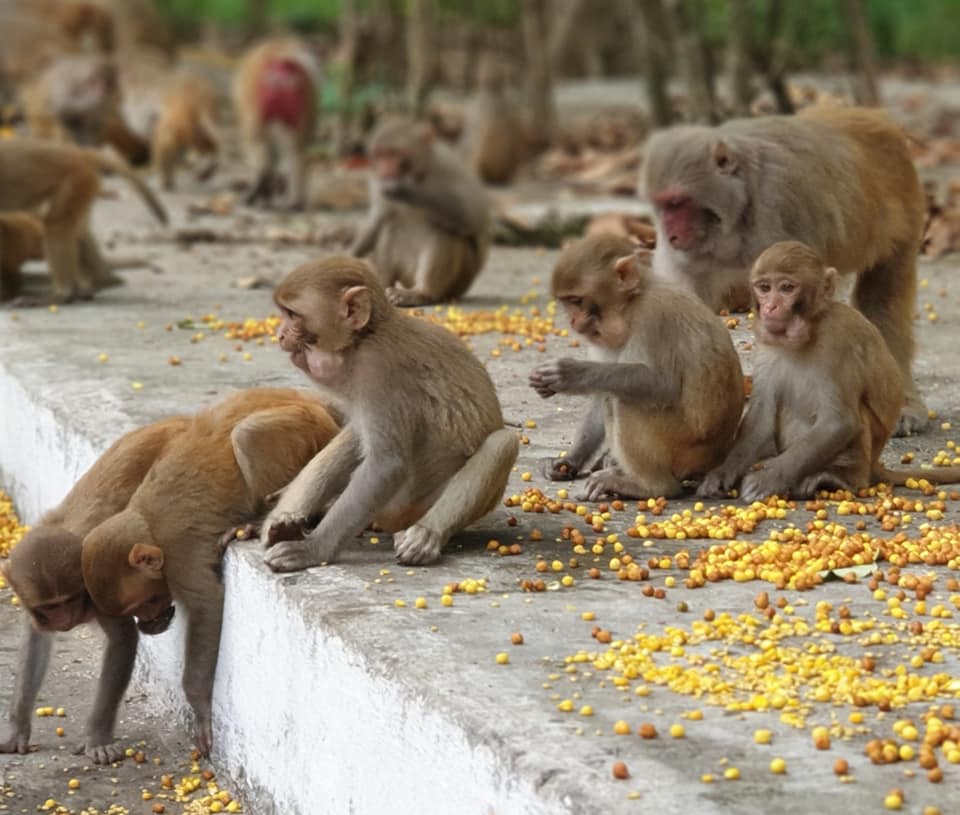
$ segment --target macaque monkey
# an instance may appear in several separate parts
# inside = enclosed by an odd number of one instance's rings
[[[507,96],[504,89],[504,74],[502,66],[492,57],[488,57],[481,64],[477,79],[478,90],[465,111],[464,141],[470,165],[479,178],[489,184],[506,184],[512,180],[523,156],[524,147],[523,128],[516,105]]]
[[[641,185],[656,211],[658,235],[654,266],[656,274],[686,283],[714,309],[724,306],[721,298],[734,282],[744,281],[754,261],[771,243],[794,239],[806,243],[839,271],[858,275],[852,303],[879,328],[900,368],[907,397],[898,429],[901,434],[922,430],[929,418],[911,376],[917,261],[927,206],[903,133],[881,111],[855,108],[811,108],[796,116],[774,116],[730,121],[719,127],[678,127],[654,135],[647,146]]]
[[[0,142],[0,211],[30,211],[46,206],[43,215],[44,250],[53,284],[52,296],[40,302],[69,302],[77,298],[90,298],[98,288],[116,284],[120,280],[112,275],[89,228],[89,214],[100,188],[99,171],[110,171],[124,177],[161,222],[167,222],[166,212],[149,187],[121,161],[95,151],[38,141],[13,139]],[[27,300],[23,305],[36,304]]]
[[[362,228],[350,251],[357,258],[369,254],[390,301],[399,306],[420,306],[460,297],[467,291],[486,259],[490,241],[490,203],[481,183],[454,152],[442,144],[436,143],[430,126],[403,119],[391,119],[380,125],[372,137],[369,148],[371,163],[371,209],[367,224]]]
[[[649,250],[637,249],[629,237],[598,235],[574,243],[560,256],[552,276],[552,295],[565,307],[573,329],[590,341],[591,360],[583,361],[565,358],[538,366],[530,375],[530,385],[545,399],[557,393],[589,394],[594,398],[567,454],[548,463],[547,476],[553,480],[574,479],[605,445],[615,461],[591,474],[585,483],[585,498],[594,501],[605,495],[639,498],[679,495],[685,478],[703,474],[720,463],[732,443],[744,404],[743,376],[737,354],[724,323],[690,291],[658,280],[649,269]]]
[[[197,175],[198,180],[207,180],[215,171],[219,144],[215,124],[217,116],[218,100],[213,87],[203,77],[187,74],[177,78],[165,92],[160,113],[153,130],[151,153],[162,180],[163,189],[170,190],[174,189],[175,169],[189,151],[195,151],[207,160]]]
[[[55,12],[60,29],[72,45],[79,50],[96,52],[105,54],[114,52],[116,38],[114,20],[111,11],[99,4],[90,2],[62,2],[57,4]]]
[[[35,700],[48,668],[55,632],[69,630],[82,623],[96,620],[108,638],[94,704],[80,751],[97,763],[109,763],[123,757],[123,748],[113,740],[116,711],[130,679],[137,648],[137,626],[133,617],[109,617],[97,612],[84,586],[81,569],[81,538],[102,521],[123,509],[154,463],[177,435],[183,432],[191,420],[173,416],[127,434],[114,443],[79,480],[58,507],[46,513],[12,550],[8,562],[0,561],[0,569],[19,598],[26,613],[24,633],[9,714],[0,727],[0,753],[28,752]],[[169,625],[172,613],[144,627],[144,633],[159,633]]]
[[[39,218],[29,213],[17,212],[13,213],[0,213],[0,301],[12,298],[19,292],[21,281],[21,267],[26,261],[43,259],[43,242],[44,238],[43,227]]]
[[[261,538],[268,548],[264,559],[274,571],[292,571],[336,561],[341,548],[373,523],[393,534],[394,550],[401,564],[436,563],[450,537],[491,511],[501,498],[518,451],[517,433],[505,428],[496,391],[483,365],[454,335],[439,326],[401,313],[390,304],[374,272],[365,262],[349,257],[333,257],[302,265],[283,280],[273,296],[283,316],[277,335],[282,349],[291,355],[291,361],[334,398],[349,419],[343,431],[305,467],[283,493],[261,528]],[[326,511],[316,529],[306,531],[311,518]]]
[[[121,93],[116,65],[111,58],[88,54],[79,54],[59,57],[33,82],[24,87],[21,96],[25,118],[32,135],[38,138],[71,141],[82,146],[112,145],[134,166],[145,165],[149,159],[149,144],[129,127],[121,109]]]
[[[282,184],[286,185],[287,197],[283,207],[290,209],[303,209],[306,202],[307,173],[306,152],[314,133],[317,101],[320,85],[319,69],[307,45],[299,39],[287,37],[267,40],[250,50],[239,65],[233,87],[234,102],[243,140],[256,170],[256,177],[245,201],[249,206],[263,200],[268,206]],[[278,165],[282,162],[287,164],[285,180],[279,173]]]
[[[811,497],[820,489],[856,491],[877,480],[901,485],[910,477],[943,483],[960,482],[960,467],[890,471],[880,462],[880,454],[897,423],[905,393],[897,362],[876,326],[855,309],[831,299],[837,270],[827,266],[815,250],[797,241],[774,243],[758,257],[750,275],[755,300],[757,353],[751,398],[736,441],[726,460],[709,473],[699,487],[700,496],[725,494],[740,481],[740,497],[749,502],[771,495]]]
[[[199,414],[158,459],[124,509],[96,526],[84,537],[81,551],[83,581],[99,612],[115,617],[135,616],[149,623],[168,614],[173,601],[185,607],[187,618],[183,688],[195,715],[195,744],[206,755],[212,747],[211,702],[220,637],[224,590],[220,577],[221,537],[224,531],[256,521],[265,508],[266,498],[281,488],[337,435],[338,423],[320,401],[293,390],[261,388],[238,392]]]

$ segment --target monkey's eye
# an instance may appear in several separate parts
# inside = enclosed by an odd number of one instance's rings
[[[792,283],[782,283],[779,288],[782,293],[787,294],[794,292],[796,288],[796,284]]]
[[[771,288],[770,283],[763,281],[757,282],[754,286],[755,290],[761,293],[766,294],[770,292]]]
[[[568,297],[564,299],[564,303],[567,305],[578,308],[582,306],[583,299],[579,297]]]

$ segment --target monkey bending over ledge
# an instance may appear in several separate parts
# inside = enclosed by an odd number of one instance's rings
[[[738,357],[724,323],[691,292],[655,278],[649,267],[649,250],[637,250],[630,238],[601,233],[578,241],[562,253],[552,275],[552,294],[566,309],[572,328],[590,342],[590,361],[564,358],[538,366],[530,375],[530,385],[546,399],[558,393],[589,394],[593,399],[567,455],[547,462],[547,474],[551,480],[573,479],[606,444],[615,463],[591,474],[586,481],[584,498],[594,501],[607,494],[634,498],[679,495],[684,479],[704,473],[720,463],[732,443],[744,402],[743,378]]]
[[[491,511],[501,499],[518,451],[517,433],[504,427],[499,400],[486,369],[458,338],[441,327],[403,313],[390,304],[375,273],[366,262],[348,257],[332,257],[302,265],[284,279],[273,295],[283,317],[277,334],[281,348],[343,411],[348,420],[340,435],[306,466],[282,494],[260,531],[267,549],[265,560],[274,571],[292,571],[335,561],[342,547],[373,523],[394,534],[394,550],[401,564],[436,563],[450,537]],[[311,518],[326,512],[316,529],[306,530]]]
[[[640,185],[656,211],[657,241],[653,267],[658,275],[687,284],[714,310],[724,306],[723,294],[746,280],[753,263],[768,246],[782,240],[799,240],[813,248],[832,268],[858,275],[852,303],[880,330],[900,369],[906,395],[897,434],[921,431],[929,418],[913,382],[911,368],[914,346],[912,323],[916,302],[916,260],[921,244],[927,204],[902,131],[880,110],[852,108],[811,108],[798,115],[732,120],[717,128],[685,126],[656,133],[648,142]]]
[[[755,299],[757,352],[753,392],[736,441],[726,460],[707,475],[697,492],[703,496],[722,495],[740,483],[740,496],[747,501],[759,500],[771,494],[810,497],[822,489],[857,491],[876,481],[903,485],[908,478],[922,478],[934,483],[960,482],[960,467],[889,471],[882,463],[879,456],[895,427],[905,394],[899,367],[877,328],[858,311],[831,299],[837,269],[827,268],[818,253],[800,242],[788,241],[774,244],[759,256],[750,275]]]

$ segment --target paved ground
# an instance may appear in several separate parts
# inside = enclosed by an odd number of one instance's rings
[[[805,592],[756,580],[718,580],[698,589],[685,588],[684,550],[692,563],[709,542],[679,539],[662,524],[676,513],[717,517],[722,503],[699,508],[691,498],[639,509],[634,501],[591,524],[577,514],[576,483],[567,500],[539,475],[538,462],[569,443],[580,405],[575,399],[539,400],[526,384],[528,370],[544,357],[582,352],[539,321],[549,311],[545,290],[555,252],[496,248],[463,311],[504,311],[544,340],[492,333],[468,337],[496,381],[508,417],[527,438],[509,494],[535,488],[572,507],[537,513],[537,500],[500,510],[456,545],[438,568],[405,570],[394,565],[387,540],[357,542],[329,578],[364,588],[360,597],[343,598],[341,627],[350,628],[349,610],[379,628],[358,633],[358,641],[378,640],[384,663],[408,681],[424,682],[424,694],[443,710],[485,711],[476,735],[512,757],[513,771],[574,811],[737,813],[879,812],[889,788],[904,789],[904,811],[920,813],[927,804],[950,813],[960,772],[960,732],[949,733],[951,710],[939,711],[940,728],[925,719],[931,708],[960,698],[960,627],[948,616],[960,602],[950,567],[905,565],[901,575],[934,576],[931,593],[919,607],[911,588],[897,601],[898,586],[829,582]],[[95,302],[51,311],[0,313],[0,363],[15,379],[41,386],[46,399],[60,402],[66,422],[80,413],[98,447],[125,430],[171,412],[197,409],[237,387],[304,383],[269,341],[228,339],[207,314],[229,323],[270,313],[269,291],[232,288],[234,280],[255,273],[274,281],[317,250],[278,242],[169,244],[125,191],[97,207],[97,233],[115,238],[116,251],[149,253],[158,271],[128,271],[128,285],[102,293]],[[67,718],[37,718],[34,731],[37,753],[0,759],[0,812],[33,812],[53,798],[73,812],[118,804],[135,813],[149,812],[158,799],[142,801],[141,790],[163,794],[160,777],[190,775],[189,741],[177,721],[158,718],[135,692],[123,709],[119,733],[145,759],[98,770],[61,748],[81,729],[96,669],[95,633],[82,630],[68,635],[39,704],[66,708]],[[960,260],[921,266],[917,372],[922,391],[938,417],[930,434],[891,443],[888,464],[907,452],[926,463],[959,436],[960,419],[960,294],[955,283]],[[927,531],[958,556],[958,497],[948,492],[942,510],[934,497],[898,490],[911,504],[890,507],[883,531],[873,505],[857,518],[888,543],[902,529],[910,541]],[[806,530],[818,509],[834,535],[854,536],[858,506],[826,502],[822,507],[738,508],[740,522],[757,527],[738,539],[759,543],[781,530]],[[243,214],[191,220],[191,226],[262,236],[269,225],[276,235],[312,229],[332,234],[356,217],[279,219]],[[11,676],[20,615],[0,591],[0,671]],[[874,765],[864,753],[869,739],[894,739],[900,762]],[[932,784],[915,756],[929,731],[944,781]],[[450,609],[440,603],[445,584],[483,580],[487,591],[458,592]],[[833,743],[826,752],[814,748],[812,726],[827,726]],[[178,227],[195,192],[170,198]],[[506,556],[486,549],[490,539],[520,546],[521,554]],[[741,325],[733,333],[749,371],[748,331]],[[627,555],[650,572],[645,580],[617,579],[633,575]],[[757,729],[772,730],[772,745],[755,744]],[[615,761],[626,763],[630,778],[612,778]],[[656,726],[655,740],[637,735],[642,724]],[[786,760],[786,774],[771,773],[774,758]],[[839,757],[850,764],[841,778],[832,769]],[[0,702],[6,705],[11,683],[1,683]],[[302,578],[322,587],[323,571]],[[705,573],[731,555],[716,553]],[[896,558],[902,548],[886,543],[884,551]],[[627,723],[629,735],[615,734],[619,720]],[[769,622],[760,605],[779,609]],[[683,738],[670,736],[674,725],[684,726]],[[166,800],[167,813],[185,808]],[[11,488],[18,474],[2,473]],[[422,595],[429,608],[413,608]]]

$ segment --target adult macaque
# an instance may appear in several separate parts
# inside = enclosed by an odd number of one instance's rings
[[[117,708],[129,681],[137,649],[137,627],[133,617],[112,618],[97,612],[84,586],[81,570],[81,538],[102,521],[123,509],[156,460],[190,421],[187,417],[172,417],[126,434],[111,446],[79,480],[59,506],[45,514],[13,549],[7,562],[0,561],[0,568],[26,610],[25,626],[9,713],[5,722],[0,723],[0,753],[28,752],[34,704],[48,667],[55,632],[69,630],[84,622],[97,621],[107,638],[94,705],[86,727],[85,738],[77,752],[84,752],[97,763],[108,763],[122,758],[123,749],[113,738]],[[144,628],[145,633],[158,633],[168,626],[172,613]]]
[[[256,170],[256,177],[245,202],[252,205],[262,200],[268,205],[285,183],[287,195],[284,208],[301,210],[305,206],[307,181],[306,151],[313,136],[316,116],[316,103],[320,81],[319,70],[306,44],[299,39],[288,37],[265,41],[254,48],[244,57],[237,71],[233,88],[234,102],[243,140]],[[279,163],[286,163],[287,175],[285,180],[278,170]]]
[[[597,235],[577,242],[562,253],[552,274],[552,294],[566,309],[573,329],[590,341],[591,358],[588,362],[565,358],[538,366],[530,375],[530,385],[545,399],[557,393],[590,394],[594,399],[567,454],[549,463],[547,474],[552,480],[573,479],[606,444],[615,463],[590,474],[585,485],[586,498],[593,501],[606,494],[632,497],[675,496],[682,491],[682,480],[705,473],[722,461],[733,440],[744,402],[743,379],[738,357],[725,325],[691,292],[658,280],[649,269],[649,250],[637,250],[629,238],[611,235]]]
[[[149,159],[149,144],[129,127],[120,106],[122,98],[116,66],[111,59],[89,53],[59,57],[33,82],[24,87],[21,96],[25,118],[32,135],[38,138],[72,141],[82,146],[112,145],[134,166],[144,165]]]
[[[914,385],[910,370],[914,348],[912,321],[915,308],[916,265],[926,210],[923,193],[902,132],[881,111],[852,108],[810,108],[798,116],[735,120],[718,127],[679,127],[654,135],[647,147],[641,185],[656,209],[658,230],[654,267],[656,274],[688,284],[714,309],[724,306],[721,298],[734,282],[743,281],[760,253],[774,242],[795,239],[810,245],[833,268],[858,275],[852,303],[880,330],[900,368],[907,398],[900,418],[899,433],[917,432],[927,424],[927,412]]]
[[[450,537],[492,510],[502,496],[519,447],[516,432],[505,429],[495,389],[483,365],[457,338],[441,327],[403,314],[391,306],[369,265],[349,257],[334,257],[303,265],[287,276],[276,290],[274,299],[283,314],[278,336],[281,348],[291,354],[291,361],[334,397],[349,419],[344,430],[291,483],[265,521],[260,534],[268,549],[264,559],[274,571],[291,571],[335,561],[341,548],[373,522],[394,534],[394,550],[401,564],[436,563]],[[326,509],[319,526],[306,533],[310,519]]]
[[[481,64],[477,80],[478,88],[466,111],[464,130],[464,141],[470,165],[479,178],[490,184],[505,184],[511,181],[522,159],[525,146],[523,127],[517,107],[507,96],[504,87],[504,74],[502,66],[491,57],[487,57]]]
[[[877,480],[901,485],[909,478],[923,478],[935,483],[960,482],[960,467],[890,471],[879,460],[882,450],[896,426],[905,393],[897,363],[877,328],[858,311],[831,299],[837,270],[826,266],[817,252],[802,243],[792,241],[775,243],[759,256],[750,275],[755,299],[757,352],[751,399],[734,447],[725,461],[706,476],[698,492],[704,496],[724,494],[741,480],[740,496],[750,502],[771,494],[811,497],[820,489],[842,489],[856,491]]]
[[[117,283],[119,279],[112,275],[89,229],[89,214],[100,188],[99,171],[104,170],[123,176],[161,222],[167,222],[166,212],[149,187],[121,161],[94,151],[37,141],[14,139],[0,142],[0,211],[31,211],[46,206],[43,214],[44,250],[53,284],[51,297],[35,301],[25,301],[24,305],[49,302],[69,302],[77,298],[90,298],[98,288]]]
[[[194,151],[205,158],[204,166],[197,173],[198,180],[207,180],[215,172],[219,141],[216,130],[218,100],[213,87],[204,78],[191,74],[185,74],[175,79],[165,93],[160,112],[153,130],[151,152],[165,190],[173,190],[176,168],[189,151]]]
[[[195,745],[206,755],[212,746],[211,699],[219,646],[224,592],[220,577],[221,535],[227,530],[255,521],[264,510],[266,497],[280,489],[338,433],[337,423],[321,402],[291,389],[261,389],[242,390],[196,416],[155,463],[124,509],[96,526],[84,538],[82,548],[82,577],[95,606],[104,614],[119,617],[135,616],[146,622],[165,617],[174,601],[183,604],[188,615],[183,689],[195,715]]]
[[[452,150],[435,142],[430,128],[404,119],[391,119],[380,125],[370,141],[371,175],[371,209],[368,221],[355,240],[350,253],[359,257],[369,254],[391,303],[403,306],[419,306],[459,297],[465,293],[486,260],[490,239],[490,203],[481,183],[464,165]]]

